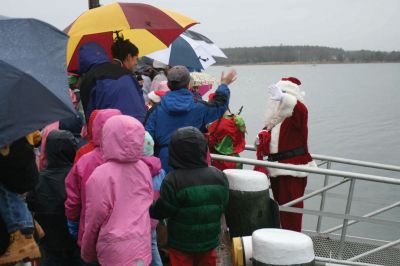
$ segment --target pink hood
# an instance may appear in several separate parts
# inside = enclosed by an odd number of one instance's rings
[[[68,219],[72,221],[79,221],[78,241],[77,242],[80,247],[84,231],[86,203],[86,183],[95,168],[104,163],[103,153],[100,147],[100,142],[99,142],[92,151],[82,156],[74,165],[65,180],[67,196],[65,203],[65,212]],[[92,131],[93,135],[93,140],[97,139],[101,139],[101,132],[106,120],[113,116],[120,115],[121,111],[114,109],[104,109],[105,110],[100,110],[99,109],[93,122],[93,127]]]
[[[148,167],[151,173],[152,177],[158,175],[162,168],[161,164],[161,160],[159,158],[152,156],[145,156],[141,158],[146,164]]]
[[[85,229],[82,241],[81,256],[86,262],[98,260],[101,265],[106,266],[149,265],[151,261],[151,238],[149,208],[153,201],[152,178],[148,166],[141,159],[143,155],[144,129],[139,121],[129,116],[119,115],[111,118],[104,124],[102,146],[106,162],[94,170],[86,185],[86,213]]]
[[[136,162],[142,158],[143,156],[144,136],[145,132],[143,125],[137,120],[129,116],[123,115],[125,116],[117,116],[109,119],[104,126],[103,130],[102,147],[105,160],[110,160],[122,162]]]
[[[99,110],[95,118],[94,117],[92,132],[94,145],[97,147],[101,145],[102,135],[102,130],[105,123],[110,117],[118,115],[122,115],[122,113],[117,109],[106,109],[102,110]]]

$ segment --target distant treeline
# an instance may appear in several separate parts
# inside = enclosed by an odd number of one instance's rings
[[[326,63],[349,63],[384,62],[400,62],[400,51],[387,52],[363,50],[355,51],[346,51],[342,49],[317,46],[282,46],[250,47],[229,48],[221,49],[224,51],[228,58],[216,58],[218,64],[242,64],[265,63],[289,63],[293,62]]]

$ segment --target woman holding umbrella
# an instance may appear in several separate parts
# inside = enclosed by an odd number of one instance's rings
[[[139,51],[137,47],[128,40],[124,40],[123,37],[118,36],[115,40],[111,48],[114,59],[111,63],[104,49],[98,43],[92,42],[86,44],[80,48],[79,55],[79,69],[81,73],[86,75],[82,78],[81,91],[81,99],[87,120],[94,109],[119,109],[123,114],[131,116],[143,122],[145,116],[146,110],[144,102],[142,89],[133,74],[132,69],[136,66]]]

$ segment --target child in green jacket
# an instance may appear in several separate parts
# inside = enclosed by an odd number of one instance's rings
[[[153,205],[150,210],[151,217],[157,219],[167,218],[169,254],[172,266],[201,265],[216,265],[216,255],[215,248],[219,245],[220,223],[221,216],[227,206],[229,195],[227,178],[224,173],[213,167],[209,167],[206,160],[207,148],[207,142],[203,135],[197,128],[191,127],[179,128],[172,136],[169,148],[169,163],[173,170],[165,178],[161,186],[160,197]]]

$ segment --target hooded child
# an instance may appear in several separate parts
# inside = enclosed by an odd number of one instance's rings
[[[160,197],[151,207],[150,212],[152,218],[161,219],[167,218],[169,255],[172,266],[200,265],[216,265],[216,253],[215,249],[219,244],[221,225],[220,221],[228,202],[229,194],[227,178],[223,172],[214,167],[209,167],[206,157],[208,148],[206,139],[198,129],[193,127],[185,127],[179,129],[172,135],[169,147],[169,161],[174,170],[168,173],[161,186]]]
[[[33,191],[28,194],[27,200],[29,208],[34,213],[34,217],[42,227],[46,234],[40,241],[40,245],[45,254],[42,260],[42,265],[81,266],[80,252],[75,240],[69,235],[66,221],[64,202],[66,198],[65,183],[65,179],[72,166],[77,148],[78,140],[73,136],[71,132],[62,130],[53,130],[48,135],[46,144],[47,160],[46,167],[40,173],[39,182]]]
[[[141,123],[135,118],[124,115],[111,117],[103,126],[102,143],[105,163],[95,169],[86,185],[86,213],[85,229],[82,241],[81,255],[85,262],[98,261],[100,265],[107,266],[140,265],[149,265],[152,259],[151,248],[151,232],[149,208],[153,201],[152,177],[148,165],[142,160],[143,156],[144,139],[145,131]]]
[[[120,111],[116,109],[105,109],[103,110],[99,110],[93,122],[93,141],[95,148],[90,152],[81,157],[77,163],[72,168],[65,180],[67,197],[65,203],[65,213],[68,220],[68,224],[71,235],[78,237],[77,242],[80,247],[83,234],[85,221],[86,197],[86,189],[85,184],[96,167],[97,167],[105,162],[103,155],[103,147],[101,146],[102,132],[103,127],[107,120],[112,117],[117,115],[121,115]]]
[[[144,156],[142,160],[147,164],[151,173],[152,177],[154,195],[153,198],[153,202],[159,198],[161,185],[165,177],[165,171],[161,167],[161,162],[159,158],[153,156],[154,152],[154,141],[151,136],[148,132],[145,133],[144,148]],[[158,248],[157,241],[157,235],[156,228],[159,221],[155,219],[151,219],[151,230],[152,228],[151,234],[152,238],[151,242],[152,246],[152,261],[150,266],[163,266],[161,259]]]

